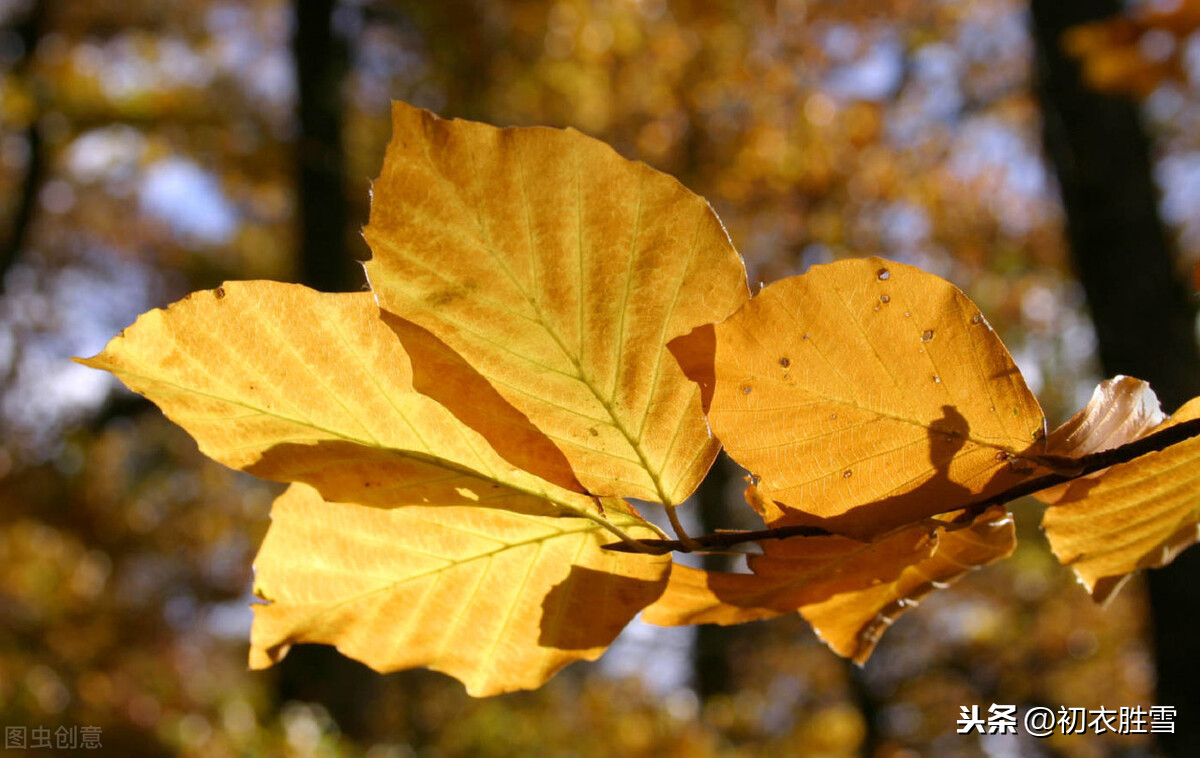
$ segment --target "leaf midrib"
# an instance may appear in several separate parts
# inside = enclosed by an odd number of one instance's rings
[[[432,454],[385,445],[376,441],[368,441],[323,426],[314,422],[287,416],[238,399],[231,398],[211,392],[182,386],[174,382],[137,373],[119,368],[120,374],[146,382],[169,388],[181,395],[197,395],[253,411],[261,415],[320,432],[336,439],[350,442],[363,447],[384,451],[473,478],[505,487],[518,493],[545,500],[576,514],[590,519],[596,516],[574,504],[566,502],[548,493],[517,485],[491,475],[486,475],[467,466],[458,464]],[[265,444],[263,448],[271,448],[271,444]],[[208,446],[201,442],[202,448]]]

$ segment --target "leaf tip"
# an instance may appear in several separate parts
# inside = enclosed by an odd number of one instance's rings
[[[291,644],[283,644],[268,648],[257,645],[252,642],[249,654],[249,669],[254,670],[263,670],[271,667],[283,659],[290,650]]]

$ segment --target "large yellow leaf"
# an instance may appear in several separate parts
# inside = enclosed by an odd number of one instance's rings
[[[529,473],[530,469],[569,479],[569,469],[556,447],[529,425],[498,414],[493,423],[520,443],[512,460],[502,457],[485,437],[464,424],[439,404],[414,390],[410,361],[395,333],[382,321],[371,293],[326,294],[297,285],[263,282],[229,282],[216,290],[195,293],[165,309],[149,311],[84,364],[111,371],[132,389],[157,403],[166,415],[195,437],[204,453],[225,464],[275,481],[302,481],[317,487],[326,498],[381,506],[414,503],[482,505],[544,513],[557,511],[549,502],[576,512],[596,512],[593,499]]]
[[[644,611],[643,619],[663,626],[702,623],[733,624],[799,611],[833,650],[862,664],[870,655],[883,632],[900,615],[933,590],[945,587],[969,571],[1009,555],[1016,544],[1012,517],[1003,507],[993,507],[974,519],[968,526],[953,529],[917,523],[897,530],[868,544],[840,536],[792,538],[762,542],[764,554],[748,558],[753,574],[715,573],[675,565],[664,594]]]
[[[554,518],[467,507],[408,506],[389,510],[323,501],[314,488],[294,484],[274,502],[271,525],[256,560],[256,593],[270,604],[254,606],[251,667],[263,668],[281,659],[293,643],[326,643],[382,672],[423,666],[447,673],[462,681],[471,695],[483,696],[537,687],[573,660],[597,658],[638,611],[662,592],[671,563],[668,557],[605,551],[600,546],[609,539],[597,524],[581,518]],[[634,519],[610,508],[610,517],[639,537],[653,536]]]
[[[1044,513],[1043,526],[1055,555],[1074,570],[1099,603],[1111,598],[1133,571],[1165,565],[1200,536],[1200,437],[1195,437],[1109,468],[1038,495],[1054,504]],[[1166,421],[1149,431],[1157,432],[1200,417],[1200,397],[1189,401]]]
[[[870,537],[919,519],[986,499],[1015,484],[1034,470],[1034,463],[1016,456],[1039,454],[1045,439],[1043,413],[996,334],[969,299],[948,282],[914,268],[873,258],[838,261],[768,286],[728,320],[675,341],[671,347],[689,374],[711,395],[709,421],[713,432],[734,459],[760,477],[759,490],[799,520],[854,537]]]
[[[748,298],[743,265],[711,207],[667,175],[623,158],[606,145],[572,130],[497,127],[441,118],[398,102],[393,109],[393,134],[381,175],[374,185],[370,222],[364,233],[374,255],[365,268],[383,309],[432,333],[487,379],[501,396],[555,442],[586,489],[593,494],[629,496],[675,505],[695,489],[713,460],[718,445],[708,435],[696,385],[689,382],[664,347],[670,339],[728,315]],[[447,392],[436,397],[456,414],[488,418],[488,396]]]

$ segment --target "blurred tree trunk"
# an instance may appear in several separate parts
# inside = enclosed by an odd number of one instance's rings
[[[693,685],[699,698],[704,702],[714,695],[731,693],[736,686],[733,676],[735,668],[731,658],[733,644],[744,632],[743,627],[705,624],[697,626],[692,658],[692,675]],[[726,501],[726,493],[734,465],[723,453],[717,459],[697,491],[697,511],[700,521],[700,532],[706,534],[730,525],[730,509]],[[710,554],[703,557],[703,568],[710,571],[725,571],[731,569],[729,557],[722,554]]]
[[[400,5],[405,16],[421,30],[422,37],[429,42],[427,49],[432,69],[445,73],[439,80],[439,87],[445,98],[444,106],[439,109],[443,116],[488,121],[487,95],[496,67],[497,53],[505,41],[496,37],[496,23],[489,21],[488,15],[495,12],[486,0],[440,0],[433,2],[406,0]]]
[[[1149,147],[1134,101],[1090,91],[1081,80],[1079,67],[1063,53],[1059,43],[1063,32],[1072,25],[1120,13],[1125,8],[1119,0],[1031,0],[1032,18],[1037,56],[1037,91],[1043,114],[1043,134],[1046,154],[1058,177],[1065,211],[1068,240],[1096,327],[1101,361],[1106,375],[1122,373],[1148,380],[1169,412],[1200,391],[1200,357],[1195,340],[1194,315],[1184,286],[1174,273],[1171,249],[1157,211],[1158,194],[1153,181]],[[1178,708],[1175,738],[1163,740],[1163,748],[1173,755],[1200,756],[1200,651],[1195,642],[1195,612],[1200,606],[1200,550],[1192,549],[1166,568],[1148,573],[1159,681],[1157,703]]]
[[[297,113],[299,130],[296,147],[298,192],[299,278],[308,286],[328,291],[359,289],[364,276],[347,253],[346,237],[349,227],[349,205],[346,198],[345,163],[342,129],[342,86],[348,66],[346,43],[335,35],[331,22],[335,0],[294,0],[296,24],[293,43],[298,91]]]
[[[44,179],[44,159],[38,123],[41,108],[37,108],[25,130],[25,137],[28,153],[25,175],[16,198],[12,222],[7,236],[0,245],[0,296],[4,291],[4,275],[16,261],[27,242],[37,200]],[[42,34],[50,0],[43,0],[33,4],[25,18],[14,30],[21,43],[22,56],[12,69],[17,81],[25,84],[35,103],[40,105],[41,97],[33,63],[34,50]]]
[[[331,21],[334,0],[294,0],[296,24],[293,45],[298,88],[297,191],[298,277],[303,284],[324,291],[356,290],[363,277],[347,253],[348,201],[345,193],[341,87],[348,64],[346,46],[334,36]],[[344,657],[330,646],[298,645],[275,667],[277,696],[281,704],[290,700],[321,703],[335,720],[341,732],[357,739],[371,736],[372,703],[379,699],[380,677],[362,664]]]

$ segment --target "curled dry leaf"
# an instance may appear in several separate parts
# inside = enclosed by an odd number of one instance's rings
[[[671,348],[688,374],[711,394],[709,424],[732,458],[760,477],[759,490],[801,523],[817,525],[848,536],[868,538],[911,522],[988,498],[1026,478],[1035,468],[1031,458],[1043,452],[1044,417],[1001,341],[968,298],[944,280],[906,265],[873,258],[835,262],[768,286],[728,320],[673,341]]]
[[[1133,571],[1166,565],[1185,548],[1197,541],[1200,530],[1200,438],[1193,437],[1158,452],[1153,452],[1038,494],[1053,505],[1046,510],[1042,524],[1054,553],[1064,565],[1070,566],[1099,603],[1113,596]],[[1141,436],[1200,418],[1200,397],[1190,401],[1163,423],[1142,432]],[[1140,404],[1132,401],[1127,406],[1135,416],[1142,413]]]
[[[374,254],[365,267],[382,309],[433,334],[489,382],[502,398],[557,444],[587,492],[678,504],[695,489],[714,459],[718,445],[708,435],[697,389],[665,350],[665,343],[699,325],[725,318],[748,298],[743,264],[710,206],[667,175],[623,158],[605,144],[569,129],[495,127],[460,120],[448,121],[399,102],[393,108],[393,135],[380,177],[374,184],[370,223],[363,232]],[[454,413],[487,420],[494,397],[447,392],[435,396]]]
[[[485,437],[465,425],[438,403],[414,390],[412,363],[395,333],[382,321],[371,293],[326,294],[297,285],[261,281],[226,283],[216,291],[194,293],[164,310],[149,311],[111,341],[102,353],[81,363],[110,371],[133,390],[149,398],[197,440],[203,453],[220,462],[278,482],[302,481],[316,487],[328,499],[385,507],[411,503],[488,506],[538,513],[595,513],[593,499],[545,480],[505,459]],[[561,456],[551,442],[528,427],[509,427],[524,446],[526,458],[539,458],[550,469]]]
[[[1115,448],[1142,437],[1151,432],[1166,419],[1157,397],[1147,382],[1131,377],[1120,375],[1099,383],[1085,406],[1047,436],[1045,455],[1066,458],[1075,458]]]
[[[753,574],[709,572],[675,565],[663,595],[643,612],[643,619],[663,626],[702,623],[733,624],[799,611],[832,650],[861,664],[868,658],[882,634],[896,618],[933,590],[945,587],[969,571],[1009,555],[1016,545],[1012,517],[1003,507],[992,507],[975,518],[968,526],[955,528],[915,523],[866,543],[840,536],[792,538],[762,542],[763,554],[747,559]],[[957,512],[944,515],[953,520]]]
[[[571,661],[597,658],[638,611],[662,592],[671,563],[668,557],[616,553],[600,549],[607,537],[596,523],[580,518],[556,518],[469,507],[416,505],[388,510],[324,501],[313,488],[295,483],[272,505],[272,523],[256,560],[256,594],[269,603],[254,606],[251,667],[264,668],[284,657],[292,643],[323,642],[383,673],[423,665],[462,680],[471,696],[483,696],[538,687]],[[637,536],[652,536],[639,522],[613,506],[609,516]]]

